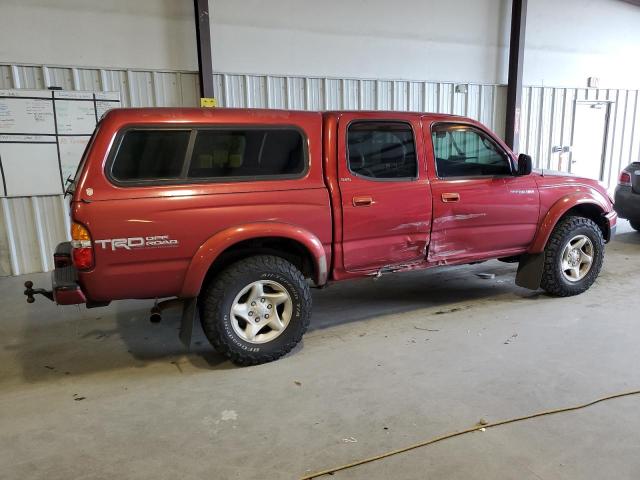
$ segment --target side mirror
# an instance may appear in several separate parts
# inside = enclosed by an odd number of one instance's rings
[[[532,159],[530,155],[524,154],[520,154],[518,158],[517,173],[518,176],[525,176],[531,174],[532,170]]]

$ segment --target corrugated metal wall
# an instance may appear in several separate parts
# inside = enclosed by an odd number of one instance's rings
[[[221,74],[215,76],[217,97],[221,106],[310,110],[378,110],[423,111],[458,114],[472,117],[481,121],[491,128],[499,132],[504,131],[504,101],[507,87],[496,85],[460,84],[441,82],[432,82],[391,80],[344,79]],[[459,90],[467,93],[458,93],[456,85],[460,85]]]
[[[506,86],[394,80],[317,78],[259,75],[217,74],[215,89],[220,106],[233,107],[278,108],[309,110],[346,109],[427,111],[465,115],[479,120],[499,134],[504,134]],[[614,184],[620,167],[639,156],[640,128],[638,91],[527,87],[524,92],[521,128],[523,135],[521,150],[532,154],[538,166],[552,169],[556,161],[551,149],[555,145],[569,145],[572,133],[574,103],[576,99],[604,99],[612,102],[605,174],[609,184]],[[123,106],[197,106],[199,97],[197,75],[193,72],[145,71],[0,64],[0,88],[44,88],[57,85],[70,90],[120,91]],[[57,243],[65,238],[69,229],[64,203],[60,196],[31,198],[2,199],[3,214],[0,220],[0,274],[19,274],[52,269],[51,254]]]
[[[538,168],[557,169],[558,161],[558,153],[552,153],[552,147],[572,144],[574,114],[576,101],[610,101],[610,113],[606,144],[603,182],[611,189],[616,185],[619,173],[627,164],[640,159],[640,96],[638,90],[533,87],[525,87],[522,100],[521,129],[521,151],[529,153],[534,159]]]

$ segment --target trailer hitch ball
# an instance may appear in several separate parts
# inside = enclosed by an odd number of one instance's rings
[[[25,289],[24,293],[27,297],[27,303],[34,303],[35,301],[34,295],[39,294],[44,296],[49,299],[53,301],[54,299],[52,291],[48,291],[41,288],[33,289],[33,281],[26,281],[24,284]]]
[[[34,303],[35,301],[33,289],[33,282],[31,281],[25,281],[24,285],[26,289],[24,293],[27,297],[27,303]]]

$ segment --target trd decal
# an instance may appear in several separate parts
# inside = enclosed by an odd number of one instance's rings
[[[124,249],[129,250],[143,248],[152,248],[175,247],[180,243],[175,239],[170,239],[168,235],[161,235],[159,236],[136,237],[95,240],[95,245],[101,245],[103,249],[111,249],[109,250]]]

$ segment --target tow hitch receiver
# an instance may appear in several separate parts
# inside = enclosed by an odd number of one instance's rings
[[[24,285],[26,289],[25,289],[24,293],[27,297],[27,303],[34,303],[35,301],[34,295],[39,294],[44,296],[53,302],[54,298],[53,295],[53,291],[50,291],[40,288],[33,289],[33,282],[27,280]]]
[[[35,300],[34,296],[38,294],[43,296],[53,301],[59,305],[69,305],[86,304],[89,308],[95,306],[100,306],[108,304],[103,302],[87,302],[87,299],[78,282],[77,271],[73,265],[67,265],[65,266],[57,266],[52,273],[52,290],[47,290],[40,288],[33,288],[33,282],[28,281],[24,283],[25,289],[24,293],[27,297],[27,302],[32,304]]]

